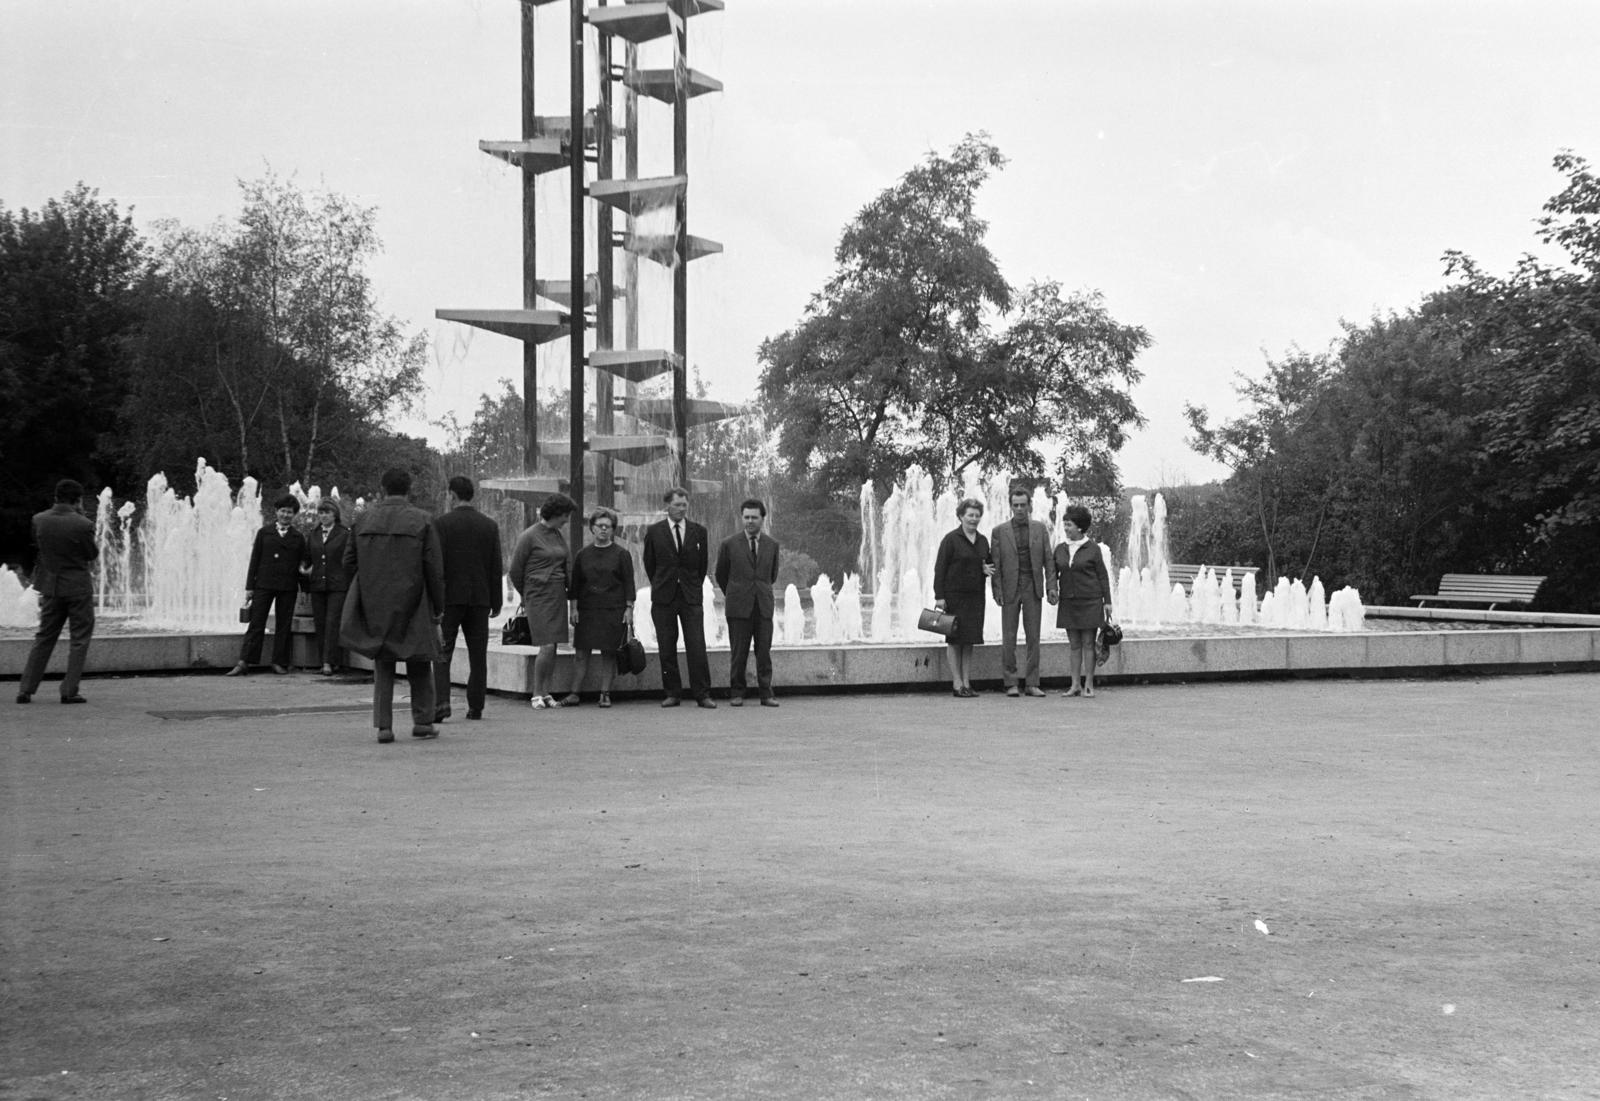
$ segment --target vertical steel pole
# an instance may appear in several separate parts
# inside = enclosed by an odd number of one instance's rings
[[[523,305],[525,309],[536,309],[536,225],[537,219],[535,185],[536,175],[530,164],[525,160],[521,166],[522,184],[522,220],[523,252],[522,263]],[[537,473],[538,459],[537,394],[537,343],[531,340],[523,340],[523,475],[531,477]],[[534,83],[534,7],[531,0],[521,2],[521,129],[523,140],[529,140],[537,136]],[[535,518],[532,504],[525,508],[527,523],[531,524]]]
[[[597,256],[596,349],[611,349],[614,345],[614,250],[612,209],[601,203],[597,208]],[[612,124],[613,96],[611,35],[599,35],[599,79],[596,114],[597,179],[610,179],[613,172],[613,143]],[[595,434],[605,436],[614,433],[613,376],[600,370],[595,377]],[[596,504],[613,506],[615,498],[614,467],[609,453],[595,452]]]
[[[684,179],[684,185],[676,204],[676,235],[674,259],[674,351],[680,360],[674,378],[673,401],[674,427],[677,435],[679,484],[687,488],[689,483],[687,442],[688,426],[687,374],[689,369],[687,304],[689,259],[687,239],[688,111],[690,94],[688,60],[688,4],[681,0],[670,4],[674,25],[674,174]]]
[[[584,516],[584,475],[585,403],[584,398],[585,276],[584,217],[585,206],[584,75],[584,27],[583,0],[570,0],[570,111],[572,136],[570,166],[570,191],[571,244],[570,267],[571,292],[570,313],[570,494],[577,507],[577,516]],[[582,532],[579,522],[571,531]],[[578,542],[576,535],[569,544]]]

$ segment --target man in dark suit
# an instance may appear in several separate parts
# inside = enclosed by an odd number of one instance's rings
[[[644,569],[651,582],[652,620],[657,636],[664,691],[663,707],[678,707],[682,693],[682,683],[676,655],[680,623],[686,652],[691,690],[700,708],[716,708],[710,694],[710,675],[704,634],[702,588],[708,572],[709,558],[708,536],[705,527],[687,519],[689,500],[687,490],[675,486],[664,494],[667,517],[646,529],[643,552]]]
[[[1012,516],[1007,522],[994,526],[989,537],[995,569],[991,582],[993,596],[1002,614],[1001,663],[1006,696],[1044,697],[1040,684],[1040,638],[1043,600],[1047,597],[1052,605],[1057,601],[1057,577],[1047,525],[1031,518],[1031,491],[1020,485],[1011,487],[1009,500]],[[1019,620],[1025,636],[1025,664],[1020,676],[1025,685],[1020,690],[1016,646]]]
[[[54,506],[32,517],[32,534],[37,553],[31,587],[40,595],[40,621],[18,688],[16,703],[27,704],[38,687],[63,626],[69,626],[68,664],[59,692],[62,704],[86,703],[78,690],[94,628],[94,596],[89,564],[98,556],[93,523],[79,511],[84,488],[76,480],[64,479],[56,485]]]
[[[731,652],[730,681],[730,705],[743,706],[748,660],[752,640],[755,647],[758,691],[762,707],[779,707],[773,695],[771,647],[773,636],[774,588],[777,578],[780,548],[776,541],[761,532],[767,511],[763,502],[752,497],[741,503],[742,531],[722,542],[715,571],[716,583],[723,592]]]
[[[268,614],[276,607],[272,669],[278,675],[288,674],[291,660],[293,610],[298,593],[300,564],[306,559],[306,539],[293,522],[299,511],[299,501],[291,494],[285,494],[274,502],[275,522],[262,527],[256,534],[247,571],[246,585],[249,618],[238,661],[227,676],[243,676],[260,660]]]
[[[503,573],[502,548],[498,524],[470,505],[476,491],[471,479],[457,474],[448,481],[450,510],[433,520],[442,547],[445,594],[442,627],[442,659],[435,665],[436,723],[453,714],[450,702],[452,661],[458,629],[464,638],[469,662],[466,696],[468,720],[481,720],[486,700],[488,622],[500,613],[503,600]]]

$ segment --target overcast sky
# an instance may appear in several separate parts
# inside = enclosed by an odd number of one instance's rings
[[[1341,322],[1409,308],[1444,283],[1440,254],[1459,248],[1499,272],[1535,246],[1532,221],[1562,183],[1549,162],[1563,147],[1600,162],[1600,3],[1446,2],[951,0],[728,0],[728,10],[691,20],[691,64],[727,86],[692,103],[690,232],[723,242],[726,252],[693,265],[690,353],[717,398],[740,400],[754,393],[759,341],[791,327],[833,269],[832,250],[851,215],[931,151],[948,151],[966,132],[987,130],[1010,161],[980,200],[1003,273],[1017,286],[1037,277],[1101,291],[1112,314],[1153,334],[1135,397],[1150,423],[1122,453],[1124,479],[1139,484],[1210,478],[1219,471],[1184,447],[1183,402],[1232,411],[1234,372],[1259,373],[1266,355],[1327,348]],[[386,251],[373,269],[382,306],[434,339],[426,417],[470,416],[479,394],[521,371],[515,342],[433,320],[439,306],[520,306],[519,188],[515,171],[477,151],[476,141],[518,136],[518,5],[510,0],[0,0],[0,203],[34,208],[82,180],[132,210],[141,226],[163,217],[202,225],[239,211],[237,180],[272,170],[377,207]],[[540,113],[565,110],[564,72],[542,67]],[[556,60],[566,4],[539,10]]]

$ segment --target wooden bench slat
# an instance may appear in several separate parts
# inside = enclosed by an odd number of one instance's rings
[[[1497,575],[1445,574],[1440,579],[1438,592],[1431,594],[1415,594],[1409,598],[1424,605],[1430,602],[1494,605],[1499,604],[1527,604],[1533,600],[1546,577],[1534,575]]]

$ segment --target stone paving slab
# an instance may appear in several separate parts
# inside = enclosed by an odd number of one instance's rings
[[[1095,700],[876,694],[788,697],[780,709],[662,710],[649,701],[543,712],[494,696],[484,722],[446,722],[439,740],[375,744],[359,679],[186,676],[87,680],[87,706],[1,701],[0,1096],[22,1098],[764,1098],[1595,1098],[1600,1052],[1600,938],[1594,913],[1600,874],[1599,674],[1434,680],[1218,682],[1105,689]]]

